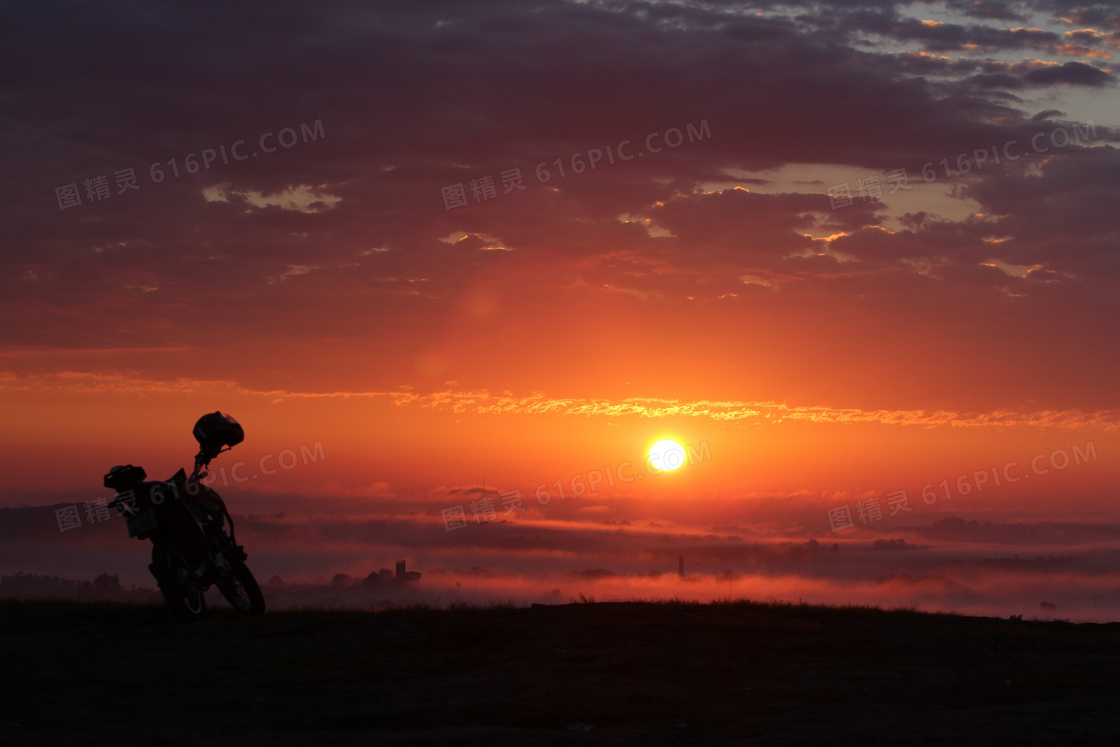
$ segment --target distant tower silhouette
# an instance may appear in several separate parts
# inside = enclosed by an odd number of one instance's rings
[[[419,581],[421,577],[421,573],[414,571],[406,571],[406,561],[396,561],[396,569],[395,582],[403,584],[411,584]]]
[[[684,556],[681,554],[678,559],[679,563],[678,574],[679,572],[679,577],[684,578],[685,574]]]

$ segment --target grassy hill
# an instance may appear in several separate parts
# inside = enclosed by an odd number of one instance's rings
[[[0,642],[4,673],[0,689],[0,744],[224,745],[371,744],[385,745],[506,744],[874,744],[1114,744],[1120,730],[1120,626],[992,619],[905,611],[750,603],[595,603],[525,608],[400,609],[380,612],[334,611],[277,612],[252,620],[218,608],[200,625],[178,625],[161,606],[69,602],[0,602]]]

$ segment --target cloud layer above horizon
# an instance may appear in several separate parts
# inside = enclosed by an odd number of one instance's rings
[[[342,3],[310,12],[295,4],[272,4],[263,18],[215,4],[127,13],[102,4],[55,15],[49,2],[17,12],[5,85],[9,164],[5,181],[4,349],[26,351],[11,368],[48,364],[27,351],[168,348],[158,361],[201,371],[194,350],[235,338],[298,357],[314,346],[378,344],[382,362],[365,376],[387,386],[448,379],[523,392],[532,370],[570,346],[601,352],[613,332],[620,357],[660,336],[680,340],[671,354],[708,363],[716,340],[733,360],[766,348],[770,367],[757,375],[758,400],[826,397],[837,405],[873,406],[861,360],[923,359],[912,388],[941,403],[973,396],[944,383],[952,368],[976,371],[977,401],[1000,395],[1031,397],[1049,407],[1113,408],[1116,349],[1102,344],[1115,317],[1118,161],[1116,118],[1088,120],[1114,89],[1120,24],[1111,6],[1058,3],[951,3],[936,12],[955,21],[922,19],[937,6],[906,3],[490,3]],[[790,383],[796,369],[832,363],[834,386]],[[467,350],[481,342],[509,361],[500,374],[473,364]],[[246,384],[269,378],[249,361],[230,361]],[[74,184],[82,204],[65,207],[56,189]],[[729,382],[715,380],[711,394],[731,395]],[[108,181],[98,200],[84,182]],[[653,350],[653,366],[671,355]]]

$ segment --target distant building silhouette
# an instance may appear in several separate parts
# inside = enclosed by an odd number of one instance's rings
[[[398,583],[409,584],[420,581],[421,575],[419,572],[411,571],[406,571],[406,561],[401,560],[396,562],[396,580]]]
[[[386,584],[412,584],[418,582],[422,576],[419,572],[411,571],[406,571],[406,561],[397,561],[395,573],[389,569],[383,568],[378,571],[370,573],[361,584],[368,587]]]

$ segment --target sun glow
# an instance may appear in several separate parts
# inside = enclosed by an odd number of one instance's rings
[[[650,464],[656,469],[663,471],[675,471],[685,464],[686,455],[683,447],[675,441],[667,439],[655,443],[651,448],[649,454]]]

